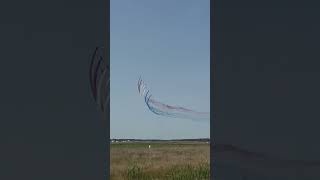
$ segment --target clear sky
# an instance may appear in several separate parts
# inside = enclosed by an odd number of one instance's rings
[[[180,119],[158,116],[149,111],[142,97],[138,95],[137,84],[140,75],[151,91],[155,99],[168,104],[181,106],[198,111],[210,112],[210,5],[210,0],[111,0],[110,45],[111,80],[110,99],[111,105],[110,134],[111,138],[157,138],[161,139],[184,138],[204,138],[210,136],[209,122],[200,122],[184,119]]]

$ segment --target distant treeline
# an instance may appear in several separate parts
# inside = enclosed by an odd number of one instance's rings
[[[154,139],[110,139],[110,141],[136,141],[134,142],[142,141],[140,142],[146,141],[150,142],[151,141],[155,141],[159,142],[160,141],[189,141],[187,142],[193,141],[200,142],[198,141],[203,142],[210,142],[210,138],[201,138],[197,139],[172,139],[168,140]]]

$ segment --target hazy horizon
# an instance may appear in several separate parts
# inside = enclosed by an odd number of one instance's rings
[[[145,141],[152,140],[156,140],[167,141],[182,140],[190,140],[205,139],[209,139],[210,141],[210,137],[204,137],[202,138],[173,138],[171,139],[167,138],[163,139],[159,138],[110,138],[110,140],[113,139],[123,139],[127,140],[125,139],[141,140]]]

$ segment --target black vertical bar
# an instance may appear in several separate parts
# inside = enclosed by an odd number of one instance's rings
[[[106,103],[105,112],[105,118],[104,122],[106,142],[105,141],[106,145],[105,147],[106,149],[106,161],[105,173],[106,171],[105,177],[106,175],[105,180],[110,179],[110,100]],[[106,0],[106,45],[104,58],[106,62],[107,66],[111,68],[110,65],[110,0]],[[110,96],[110,88],[111,82],[109,86],[107,86],[107,91],[109,98]],[[110,79],[110,70],[112,69],[109,69],[106,74],[109,77],[106,79]]]

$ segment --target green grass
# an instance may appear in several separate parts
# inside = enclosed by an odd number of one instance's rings
[[[128,142],[124,143],[111,143],[111,165],[111,180],[186,180],[205,180],[210,179],[210,145],[202,142]],[[151,149],[147,148],[151,144]]]
[[[210,166],[208,163],[204,163],[196,166],[191,165],[187,165],[181,166],[181,165],[168,168],[161,172],[150,172],[144,171],[142,167],[140,167],[135,164],[128,167],[127,172],[127,173],[122,175],[124,179],[133,180],[157,180],[161,179],[172,180],[202,180],[209,179],[210,177]]]

